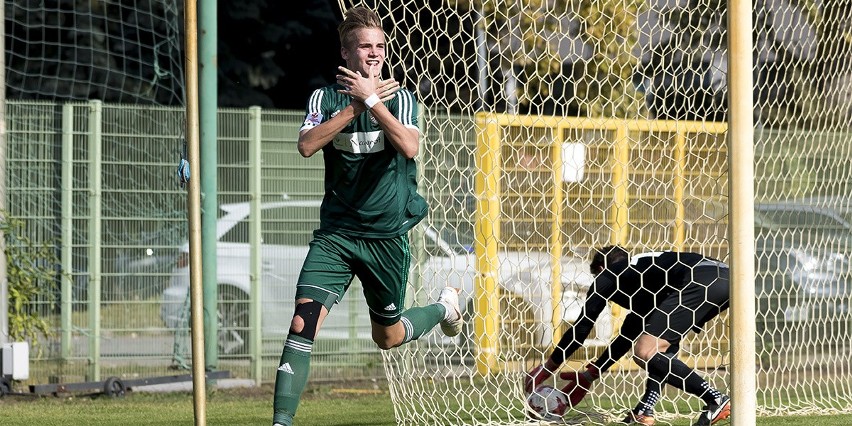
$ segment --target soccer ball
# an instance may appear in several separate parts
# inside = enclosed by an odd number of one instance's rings
[[[561,420],[568,406],[567,396],[563,392],[548,385],[541,385],[534,390],[527,398],[527,405],[530,415],[534,418],[547,421],[557,421]]]

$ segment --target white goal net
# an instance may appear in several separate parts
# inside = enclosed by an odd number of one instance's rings
[[[437,332],[384,355],[398,423],[402,425],[468,424],[528,424],[521,381],[527,371],[544,360],[562,333],[578,316],[589,285],[588,252],[595,247],[617,243],[635,253],[654,250],[695,251],[724,260],[728,258],[728,181],[727,2],[711,0],[687,1],[549,1],[455,0],[416,2],[339,0],[342,11],[358,3],[379,11],[388,37],[390,74],[416,93],[422,104],[422,192],[432,206],[426,224],[411,236],[418,250],[411,282],[411,303],[428,303],[444,285],[460,286],[468,326],[458,339],[445,339]],[[852,358],[849,351],[852,290],[852,191],[852,91],[852,7],[845,2],[754,1],[755,69],[755,182],[735,182],[730,186],[755,185],[755,222],[758,379],[758,413],[764,414],[852,412]],[[587,398],[564,417],[567,423],[607,424],[635,405],[642,393],[646,373],[626,357],[596,383]],[[679,357],[721,391],[729,391],[729,350],[727,314],[683,340]],[[612,304],[585,344],[562,368],[573,371],[596,357],[619,329],[626,311]],[[658,422],[696,416],[704,402],[667,386],[656,409]]]

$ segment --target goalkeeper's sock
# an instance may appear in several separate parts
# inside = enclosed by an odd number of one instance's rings
[[[664,378],[663,382],[694,395],[709,403],[715,403],[715,397],[712,396],[713,392],[719,393],[711,388],[707,382],[692,369],[671,354],[665,353],[656,353],[647,363],[648,372]]]
[[[276,374],[273,405],[273,424],[279,424],[283,426],[291,426],[298,407],[301,395],[307,382],[310,368],[310,358],[313,340],[291,334],[287,337]]]
[[[661,397],[662,388],[665,377],[649,371],[644,395],[633,411],[635,413],[643,412],[648,413],[652,413],[656,404]],[[674,357],[680,349],[679,343],[675,343],[670,345],[664,353]]]
[[[653,413],[655,405],[659,400],[661,396],[661,377],[654,374],[650,374],[646,382],[646,388],[644,394],[633,411],[635,413]]]
[[[404,344],[417,339],[431,330],[446,316],[446,309],[441,303],[434,303],[429,305],[421,307],[412,307],[402,313],[401,320],[404,326],[405,334],[402,344]]]
[[[711,386],[706,381],[703,383],[704,391],[701,397],[707,404],[713,404],[717,403],[718,399],[722,397],[722,393],[717,390]]]

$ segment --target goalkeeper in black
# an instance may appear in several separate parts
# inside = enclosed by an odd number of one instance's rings
[[[525,389],[529,393],[559,369],[563,362],[582,346],[608,302],[612,302],[630,311],[625,319],[619,334],[604,352],[583,371],[562,373],[560,377],[569,381],[563,390],[567,395],[571,406],[576,405],[586,394],[595,380],[633,347],[634,360],[649,373],[645,393],[637,406],[627,414],[622,423],[650,426],[655,423],[653,408],[660,397],[662,384],[668,384],[705,400],[706,406],[696,422],[696,426],[711,425],[730,416],[730,398],[714,388],[691,368],[677,358],[680,341],[691,331],[699,332],[705,324],[729,307],[729,268],[724,262],[695,253],[663,251],[639,254],[631,257],[622,247],[608,246],[596,250],[590,264],[590,270],[595,279],[587,293],[584,308],[575,324],[565,332],[547,360],[525,375]]]

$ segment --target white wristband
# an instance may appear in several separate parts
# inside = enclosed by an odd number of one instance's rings
[[[372,109],[375,105],[381,102],[380,99],[377,94],[373,93],[368,97],[364,100],[365,105],[369,108],[367,109]]]

